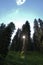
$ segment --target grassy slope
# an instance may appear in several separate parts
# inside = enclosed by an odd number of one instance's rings
[[[15,52],[11,51],[10,53],[9,51],[8,57],[7,55],[5,62],[6,60],[5,65],[43,65],[43,54],[42,54],[38,52],[30,52],[26,54],[28,55],[23,56],[25,55],[18,53],[20,52]]]

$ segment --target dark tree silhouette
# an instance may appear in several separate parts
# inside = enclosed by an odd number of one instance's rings
[[[12,34],[13,30],[14,32],[15,26],[12,21],[9,25],[8,23],[8,26],[3,30],[0,40],[0,53],[2,56],[6,56],[6,55],[8,51],[8,47],[10,43]]]
[[[30,39],[31,41],[30,34],[30,25],[28,21],[26,21],[26,22],[22,27],[22,32],[21,36],[25,35],[26,39],[25,40],[24,51],[27,52],[25,51],[30,50],[30,44],[31,46]]]
[[[11,48],[11,50],[18,51],[22,50],[21,49],[21,37],[20,39],[21,35],[21,31],[22,30],[18,29],[15,36],[14,37],[12,41]]]
[[[34,23],[34,33],[33,38],[35,46],[36,51],[37,50],[40,50],[40,29],[38,23],[38,22],[35,18]]]
[[[43,51],[43,22],[39,17],[38,21],[40,25],[40,51]]]

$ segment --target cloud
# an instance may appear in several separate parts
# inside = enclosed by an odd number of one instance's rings
[[[27,1],[25,0],[16,0],[17,5],[21,5],[25,3]]]

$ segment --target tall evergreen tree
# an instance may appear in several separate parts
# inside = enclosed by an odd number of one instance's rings
[[[3,22],[0,26],[0,52],[1,54],[2,45],[1,41],[2,43],[2,39],[3,31],[4,31],[6,26],[5,25]]]
[[[12,33],[15,28],[15,26],[12,22],[9,24],[8,25],[4,30],[0,39],[0,45],[1,43],[0,49],[0,53],[2,56],[6,56],[6,55],[8,51],[8,47],[10,43],[11,39],[11,37]]]
[[[38,21],[40,25],[40,50],[43,51],[43,22],[39,17]]]
[[[22,27],[22,35],[21,36],[25,35],[26,38],[25,39],[24,51],[27,52],[25,51],[30,50],[30,44],[31,46],[30,42],[31,38],[30,37],[30,25],[28,21],[26,21],[26,22]]]
[[[21,37],[20,39],[21,35],[21,31],[22,30],[18,29],[15,36],[14,37],[12,41],[11,48],[11,50],[18,51],[22,50],[21,49]]]
[[[34,33],[33,38],[35,46],[35,49],[39,50],[40,48],[40,32],[38,22],[35,18],[34,23]]]

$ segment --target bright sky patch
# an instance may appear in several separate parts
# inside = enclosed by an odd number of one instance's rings
[[[16,0],[17,5],[21,5],[25,3],[27,1],[25,0]]]

